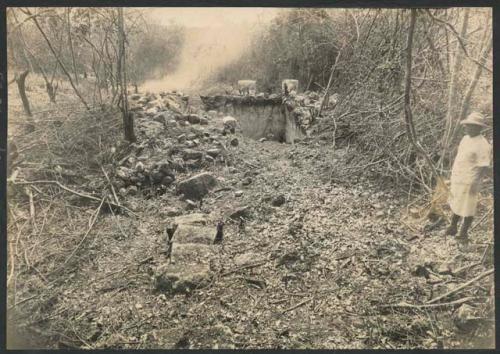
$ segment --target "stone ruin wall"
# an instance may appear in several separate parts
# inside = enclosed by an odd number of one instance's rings
[[[312,122],[311,113],[291,97],[285,97],[276,95],[272,95],[268,97],[256,96],[242,96],[220,95],[218,96],[200,96],[204,105],[207,110],[216,110],[225,114],[230,115],[237,119],[244,135],[256,139],[265,138],[283,142],[292,143],[303,138],[307,135],[307,129]]]

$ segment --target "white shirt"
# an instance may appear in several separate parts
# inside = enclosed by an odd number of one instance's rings
[[[478,167],[485,167],[490,166],[492,150],[491,146],[483,136],[479,134],[473,138],[468,135],[464,136],[459,145],[457,154],[452,168],[451,181],[452,184],[472,184],[479,181],[477,179]]]

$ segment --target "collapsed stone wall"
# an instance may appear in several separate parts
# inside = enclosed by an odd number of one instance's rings
[[[238,121],[243,134],[254,139],[266,138],[283,142],[292,143],[307,136],[307,130],[312,123],[312,115],[310,109],[304,105],[304,101],[297,100],[295,96],[286,96],[272,95],[266,96],[260,94],[256,96],[236,96],[232,95],[200,96],[206,110],[216,110],[235,117]]]

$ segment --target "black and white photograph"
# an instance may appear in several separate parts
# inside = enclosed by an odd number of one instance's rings
[[[493,94],[493,7],[388,8],[292,7],[56,7],[39,5],[35,7],[6,7],[4,92],[7,100],[1,113],[7,124],[6,173],[6,300],[7,349],[284,349],[495,349]]]

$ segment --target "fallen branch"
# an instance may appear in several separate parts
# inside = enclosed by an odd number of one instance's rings
[[[83,198],[89,199],[100,202],[102,200],[98,198],[84,193],[73,190],[61,184],[60,182],[56,181],[40,180],[42,181],[27,181],[13,182],[14,185],[20,185],[43,184],[54,184],[58,186],[62,189],[66,191],[74,194],[79,196]],[[123,209],[124,210],[132,214],[136,214],[129,209],[121,205],[112,202],[108,200],[106,202],[108,205]]]
[[[243,266],[227,272],[221,274],[221,277],[229,275],[245,269],[249,269],[261,266],[276,258],[270,258],[270,259],[256,263]]]
[[[394,304],[382,305],[379,307],[385,308],[389,307],[408,308],[431,308],[438,307],[451,306],[455,305],[462,304],[471,300],[475,299],[475,297],[466,297],[451,302],[434,304],[423,304],[419,305],[411,304],[405,302],[401,302],[397,304]]]
[[[457,275],[466,270],[468,270],[472,268],[481,264],[481,262],[476,262],[478,263],[469,264],[461,267],[455,270],[452,270],[451,273],[453,275]]]
[[[250,284],[255,286],[261,289],[263,289],[266,287],[266,283],[264,280],[256,279],[258,278],[240,277],[235,278],[238,279],[243,280]]]
[[[37,231],[36,223],[35,216],[36,218],[34,202],[33,198],[33,194],[31,190],[31,188],[26,188],[26,194],[28,195],[29,199],[29,203],[30,207],[29,209],[30,213],[30,217],[33,229],[36,231]]]
[[[484,222],[485,219],[489,216],[490,216],[493,211],[493,207],[485,214],[484,215],[476,224],[472,226],[470,230],[472,231],[473,230],[483,222]]]
[[[481,274],[460,286],[444,294],[426,302],[426,304],[431,304],[456,293],[483,278],[491,274],[493,274],[494,270],[494,268],[491,269]]]
[[[110,186],[112,193],[117,204],[121,206],[121,205],[116,194],[114,187],[109,178],[105,170],[102,165],[100,166],[103,173]]]
[[[313,300],[313,298],[309,298],[283,311],[282,314],[286,313],[306,304],[307,303]]]
[[[81,240],[77,246],[72,252],[66,259],[61,266],[60,266],[55,270],[58,271],[64,267],[69,261],[84,242],[94,225],[100,213],[100,211],[106,197],[103,197],[99,206],[94,214],[89,226],[86,232]]]
[[[257,169],[261,167],[257,165],[256,165],[245,160],[242,160],[242,162],[253,168]]]

